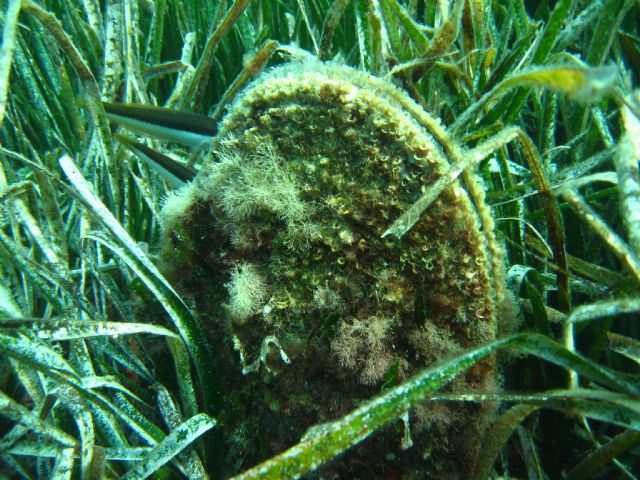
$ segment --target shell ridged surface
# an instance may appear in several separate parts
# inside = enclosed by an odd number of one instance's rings
[[[294,444],[309,426],[338,418],[378,392],[386,379],[397,383],[436,361],[495,337],[496,309],[487,251],[473,202],[458,181],[446,189],[402,240],[382,238],[383,233],[449,166],[440,146],[419,122],[396,100],[405,95],[388,83],[364,73],[332,63],[308,62],[271,69],[249,86],[231,106],[212,147],[212,160],[205,162],[197,179],[168,201],[164,212],[171,245],[166,256],[182,291],[189,294],[229,375],[230,395],[246,407],[245,420],[228,423],[229,436],[241,444],[239,431],[260,430],[272,454]],[[400,450],[400,435],[392,428],[379,433],[326,471],[349,477],[365,470],[381,477],[400,464],[403,475],[421,471],[463,478],[473,456],[490,410],[480,406],[429,403],[410,412],[414,448]],[[458,379],[451,389],[493,389],[496,372],[489,360]],[[236,372],[255,361],[254,372],[243,377]],[[277,339],[263,349],[265,337]],[[261,458],[245,454],[248,464]],[[283,361],[279,348],[291,362]]]

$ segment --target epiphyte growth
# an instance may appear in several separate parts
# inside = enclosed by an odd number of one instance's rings
[[[250,360],[263,357],[267,368],[258,370],[259,381],[239,383],[237,395],[247,394],[272,454],[298,441],[308,427],[333,419],[349,411],[358,401],[376,395],[384,381],[398,382],[437,360],[494,338],[496,330],[496,301],[484,234],[479,225],[475,205],[459,182],[451,183],[403,239],[383,238],[384,231],[450,166],[440,144],[403,105],[412,101],[392,85],[370,75],[338,64],[310,61],[277,67],[259,77],[231,106],[212,145],[211,156],[194,181],[167,202],[165,220],[171,244],[166,257],[180,270],[182,291],[191,296],[203,321],[209,322],[213,343],[223,346],[235,342],[236,350],[220,348],[222,363],[239,372],[238,350]],[[347,468],[352,475],[369,466],[373,457],[379,466],[389,452],[407,460],[405,469],[428,467],[427,471],[463,478],[471,463],[491,410],[481,406],[427,406],[408,416],[414,432],[414,447],[401,452],[401,440],[392,429],[375,437],[355,453]],[[456,381],[456,388],[488,390],[495,387],[495,370],[490,360]],[[277,339],[277,349],[265,350],[265,338]],[[421,453],[429,451],[429,461],[423,461]],[[291,362],[283,362],[280,348]]]

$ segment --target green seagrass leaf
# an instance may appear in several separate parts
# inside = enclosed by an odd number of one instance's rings
[[[172,430],[179,428],[182,421],[182,417],[169,391],[162,385],[156,383],[155,388],[157,392],[157,401],[159,409],[168,428]],[[192,447],[188,447],[184,450],[176,455],[181,464],[185,475],[189,478],[206,478],[206,471],[204,466],[197,454],[196,450]]]
[[[15,359],[21,363],[25,364],[44,372],[51,370],[70,378],[78,380],[76,373],[62,356],[48,345],[42,341],[38,341],[24,336],[16,336],[0,334],[0,352],[7,356]]]
[[[619,403],[618,409],[625,419],[614,422],[618,424],[628,422],[635,427],[640,419],[635,417],[637,408],[635,397],[640,396],[640,388],[621,378],[615,373],[577,354],[566,349],[547,337],[537,334],[520,334],[496,341],[467,352],[444,363],[428,368],[404,383],[387,391],[367,402],[349,414],[335,421],[315,427],[304,436],[301,442],[288,450],[237,476],[234,480],[298,478],[315,469],[364,439],[404,413],[411,407],[424,401],[425,396],[439,390],[458,375],[496,350],[507,347],[513,347],[568,369],[573,369],[583,376],[632,396],[604,392]],[[616,420],[615,415],[598,401],[580,398],[546,398],[540,402],[546,406],[566,410],[574,407],[596,418],[611,421]]]
[[[558,65],[554,66],[537,67],[513,74],[499,83],[465,111],[454,123],[452,129],[457,130],[463,127],[467,127],[473,119],[489,104],[494,103],[510,89],[516,87],[541,87],[565,93],[575,100],[581,102],[591,102],[595,101],[611,91],[617,78],[617,72],[614,66],[598,67],[585,67],[570,65]]]
[[[75,439],[65,432],[39,418],[28,409],[0,391],[0,412],[3,416],[21,424],[35,433],[47,438],[59,444],[69,447],[76,447],[78,443]]]
[[[625,428],[640,431],[640,400],[632,396],[603,390],[591,389],[571,389],[551,391],[535,394],[486,393],[448,394],[431,396],[430,400],[463,401],[470,402],[493,401],[519,402],[523,405],[529,405],[538,408],[548,408],[558,410],[570,415],[579,415],[598,420]]]
[[[640,432],[636,431],[626,430],[611,439],[605,444],[599,446],[567,473],[566,480],[579,480],[593,478],[595,474],[603,469],[609,462],[616,461],[616,458],[640,444]],[[622,469],[625,468],[622,463],[618,459],[617,466]],[[627,471],[631,473],[631,467]],[[628,475],[630,479],[632,475]]]
[[[91,413],[86,404],[79,394],[70,387],[66,386],[62,386],[51,392],[57,396],[59,402],[70,412],[77,427],[80,437],[81,473],[82,480],[90,480],[90,468],[94,456],[95,440],[96,442],[94,423]]]
[[[425,52],[430,44],[429,40],[422,30],[423,27],[414,20],[407,11],[404,5],[402,5],[396,0],[383,0],[383,3],[386,4],[397,18],[404,30],[400,29],[399,30],[408,35],[415,46],[415,50],[419,53]]]
[[[147,454],[139,464],[123,476],[123,480],[141,480],[146,478],[171,460],[186,447],[207,431],[214,427],[216,423],[214,419],[207,415],[201,413],[191,418],[183,423],[168,435],[155,447]]]
[[[59,446],[46,444],[29,440],[24,440],[17,443],[7,450],[9,454],[20,456],[29,456],[38,457],[57,458],[60,454],[60,450]],[[138,461],[143,459],[151,451],[151,447],[111,447],[102,449],[105,458],[109,460],[122,461]],[[74,453],[77,458],[77,451]]]
[[[145,333],[179,338],[176,334],[163,327],[149,324],[96,321],[92,322],[60,319],[14,319],[6,320],[0,319],[0,329],[18,333],[33,332],[38,339],[59,341],[77,339],[83,339],[108,336],[115,337],[122,335]]]
[[[202,341],[205,336],[200,325],[179,296],[147,256],[107,208],[95,194],[91,186],[82,175],[69,156],[63,156],[58,162],[75,188],[80,198],[113,236],[117,239],[117,243],[99,234],[88,236],[111,250],[134,271],[158,300],[171,318],[185,343],[195,365],[203,390],[207,410],[217,411],[221,408],[220,387],[217,383],[217,376],[211,373],[216,370],[213,356],[208,343]]]
[[[73,453],[73,449],[69,448],[64,448],[60,453],[56,461],[51,477],[54,480],[71,480],[75,461]]]
[[[640,311],[640,298],[621,298],[617,299],[600,301],[595,303],[578,307],[569,315],[567,321],[573,323],[585,322],[605,317],[633,313]]]
[[[481,451],[478,457],[478,464],[474,472],[473,480],[484,480],[490,477],[490,473],[497,458],[500,452],[514,431],[527,416],[540,408],[536,405],[520,404],[512,407],[504,413],[501,416],[490,428],[487,432],[482,443]]]
[[[501,91],[516,86],[523,86],[542,87],[558,91],[567,94],[575,100],[582,102],[590,102],[595,101],[610,91],[617,78],[617,70],[611,66],[606,67],[590,68],[571,66],[553,66],[551,67],[537,68],[514,75],[499,84],[493,95],[498,95]]]
[[[609,347],[612,350],[640,364],[640,341],[629,337],[611,332],[607,332],[607,336]]]
[[[262,479],[298,478],[315,469],[364,439],[388,423],[404,414],[410,407],[423,401],[425,396],[444,386],[459,374],[500,347],[510,345],[516,336],[509,339],[497,341],[466,353],[449,361],[425,370],[406,382],[390,389],[361,406],[349,414],[335,421],[317,426],[308,431],[299,444],[234,478],[235,480]]]

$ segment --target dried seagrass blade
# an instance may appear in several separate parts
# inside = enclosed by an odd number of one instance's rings
[[[104,102],[104,107],[109,120],[137,133],[183,144],[187,146],[196,148],[211,140],[217,133],[217,123],[208,116],[194,113],[147,105],[111,103]]]
[[[182,163],[151,148],[142,143],[130,139],[118,133],[115,137],[121,144],[141,159],[151,168],[158,173],[169,182],[172,186],[177,188],[192,180],[197,175],[195,171]]]

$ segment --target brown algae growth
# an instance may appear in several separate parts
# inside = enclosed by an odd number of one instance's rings
[[[170,242],[165,256],[181,291],[193,303],[225,370],[229,410],[222,420],[232,448],[229,454],[245,468],[298,442],[309,427],[341,417],[388,386],[393,386],[430,364],[496,337],[496,286],[477,212],[486,210],[481,198],[472,200],[458,180],[444,190],[410,231],[400,239],[383,237],[385,230],[450,167],[441,146],[403,105],[416,105],[395,87],[366,73],[332,63],[307,62],[274,68],[251,84],[231,106],[212,145],[212,160],[205,163],[195,180],[170,197],[163,211]],[[421,473],[463,479],[473,465],[480,438],[492,412],[487,406],[428,401],[409,412],[411,448],[402,422],[378,433],[319,472],[322,476],[350,478],[364,472],[379,477],[395,474],[419,479]],[[495,388],[495,367],[489,359],[460,376],[449,389],[486,391]]]

